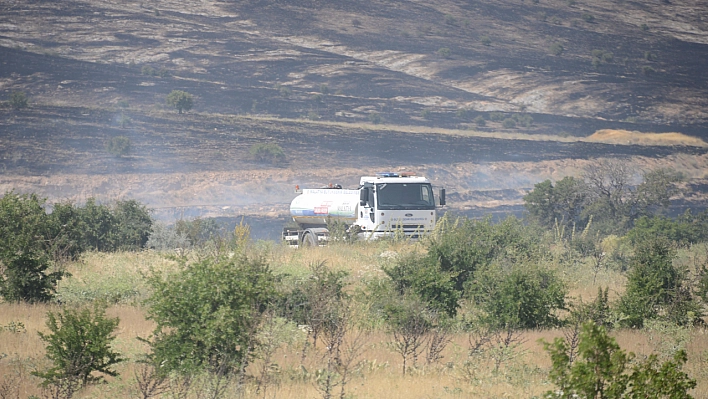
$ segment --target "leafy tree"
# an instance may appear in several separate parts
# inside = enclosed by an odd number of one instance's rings
[[[13,92],[11,95],[9,102],[12,107],[17,110],[22,109],[28,107],[28,99],[25,93],[20,91],[21,92]]]
[[[673,265],[673,260],[677,252],[666,239],[658,238],[650,241],[640,243],[635,249],[635,254],[631,260],[626,289],[619,303],[619,310],[627,316],[626,323],[632,327],[642,327],[644,320],[656,318],[663,314],[681,324],[689,323],[689,311],[699,318],[701,314],[700,308],[696,306],[685,284],[686,277],[684,272]]]
[[[146,206],[141,204],[135,200],[116,201],[112,210],[115,220],[114,232],[115,238],[115,249],[139,249],[145,247],[150,234],[152,230],[153,221]]]
[[[708,211],[704,211],[697,215],[693,215],[688,209],[685,213],[674,219],[661,215],[657,215],[652,217],[646,216],[642,216],[635,221],[633,228],[627,233],[627,237],[634,245],[657,237],[663,237],[681,245],[687,245],[708,240]]]
[[[532,328],[551,327],[559,325],[560,321],[555,313],[559,310],[565,309],[565,298],[567,290],[561,280],[550,271],[527,265],[516,265],[511,271],[506,271],[495,265],[476,272],[474,280],[470,281],[467,294],[486,312],[483,321],[488,325],[495,328]]]
[[[648,359],[637,363],[629,369],[634,353],[627,354],[603,328],[592,323],[585,323],[580,336],[577,357],[572,362],[570,355],[571,349],[566,341],[557,337],[553,343],[544,342],[544,347],[551,357],[552,365],[549,377],[558,386],[559,390],[546,392],[545,397],[550,398],[608,399],[635,398],[657,399],[661,398],[684,399],[692,398],[687,392],[696,386],[696,382],[681,370],[687,359],[684,351],[677,352],[672,360],[659,364],[656,355],[650,355]]]
[[[20,195],[12,191],[6,193],[0,200],[0,293],[6,301],[12,301],[45,302],[52,298],[58,281],[63,277],[64,273],[60,271],[48,272],[50,265],[50,249],[54,243],[59,233],[44,209],[44,200],[39,198],[34,194],[29,195],[25,194]]]
[[[49,333],[38,332],[41,339],[47,343],[46,352],[47,358],[52,361],[53,366],[44,372],[34,372],[33,374],[44,379],[44,385],[57,383],[61,381],[76,380],[84,385],[101,381],[102,377],[91,375],[94,371],[112,376],[118,376],[118,372],[110,368],[123,360],[118,353],[112,350],[111,344],[115,337],[114,333],[119,323],[119,318],[107,318],[105,314],[105,305],[96,303],[92,311],[88,308],[80,310],[66,309],[59,313],[48,312],[47,326]]]
[[[455,283],[453,279],[456,273],[442,271],[438,263],[433,259],[416,254],[412,254],[400,258],[393,267],[384,267],[384,272],[390,277],[396,291],[400,296],[413,291],[431,308],[448,315],[454,317],[456,313],[461,292],[455,289]]]
[[[240,255],[230,258],[208,258],[193,264],[184,265],[180,271],[164,277],[156,273],[148,279],[154,291],[148,301],[149,307],[148,316],[157,323],[151,342],[152,356],[156,363],[161,365],[163,372],[191,372],[199,370],[218,370],[220,374],[232,372],[247,363],[257,343],[255,339],[261,316],[275,297],[274,277],[269,267],[262,258],[252,258],[245,255]]]
[[[431,238],[427,245],[428,257],[431,264],[437,264],[442,272],[449,273],[454,282],[455,289],[461,293],[464,289],[465,283],[477,269],[490,264],[493,260],[497,260],[501,263],[511,263],[535,257],[539,250],[539,235],[534,232],[532,227],[526,226],[518,219],[512,216],[494,225],[490,218],[482,220],[458,219],[453,225],[443,219],[439,226],[448,226],[441,228],[439,232]]]
[[[675,184],[681,180],[681,175],[669,169],[660,169],[644,172],[641,184],[632,185],[634,171],[628,163],[614,160],[607,160],[592,164],[586,170],[584,176],[588,186],[588,200],[589,204],[584,210],[584,216],[593,215],[595,221],[606,226],[609,231],[624,230],[631,227],[636,219],[644,215],[649,215],[665,209],[670,203],[669,199],[678,191]]]
[[[184,91],[178,90],[174,90],[169,93],[166,99],[167,105],[172,107],[178,110],[180,114],[184,111],[188,111],[192,109],[194,102],[193,96],[189,93]]]
[[[529,216],[543,226],[550,228],[556,226],[556,224],[567,227],[571,227],[575,224],[581,221],[580,217],[586,198],[586,187],[583,181],[572,177],[565,177],[554,185],[550,179],[535,185],[533,190],[524,196],[525,209],[529,212]]]

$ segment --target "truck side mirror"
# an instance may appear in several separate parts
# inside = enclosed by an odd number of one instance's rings
[[[360,206],[365,206],[368,199],[368,188],[365,187],[360,189]]]
[[[443,188],[439,190],[439,200],[440,206],[442,206],[446,205],[446,200],[445,196],[446,194],[446,190]]]

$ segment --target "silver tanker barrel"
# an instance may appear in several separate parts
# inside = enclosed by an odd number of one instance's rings
[[[359,203],[359,190],[331,189],[304,189],[301,195],[297,196],[291,203],[290,208],[290,213],[294,221],[303,229],[318,227],[326,227],[329,220],[340,222],[350,225],[357,220],[357,211]]]

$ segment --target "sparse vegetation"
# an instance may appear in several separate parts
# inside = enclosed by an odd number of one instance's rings
[[[384,120],[383,119],[380,114],[376,112],[371,112],[373,113],[369,113],[367,117],[369,121],[375,124],[378,124],[382,122]]]
[[[598,68],[600,66],[605,63],[610,63],[613,61],[614,57],[612,53],[604,50],[596,49],[592,51],[592,64],[594,68]]]
[[[28,99],[25,93],[20,91],[21,92],[14,92],[11,94],[9,102],[10,106],[16,110],[22,109],[28,107]]]
[[[443,47],[437,50],[437,55],[444,58],[450,58],[452,53],[449,47]]]
[[[61,312],[55,313],[50,311],[47,315],[47,323],[48,333],[39,332],[39,336],[46,344],[46,356],[52,363],[52,367],[44,371],[33,372],[33,374],[43,379],[43,386],[58,385],[72,390],[76,390],[89,384],[100,382],[103,378],[92,373],[97,372],[114,377],[119,374],[112,367],[125,360],[110,347],[115,338],[114,334],[119,324],[119,318],[106,318],[104,306],[98,303],[92,309],[86,308],[81,310],[65,309]]]
[[[274,143],[259,143],[252,146],[249,151],[256,161],[261,162],[266,162],[270,163],[274,165],[279,165],[285,162],[286,158],[285,154],[283,150],[278,144]]]
[[[560,56],[564,51],[565,50],[561,43],[555,43],[550,46],[550,51],[553,55]]]
[[[492,43],[492,41],[490,37],[486,35],[480,37],[480,42],[485,46],[490,46]]]
[[[129,138],[125,136],[117,136],[111,138],[106,144],[106,151],[111,154],[117,157],[123,157],[129,155],[131,148],[131,142]],[[124,120],[121,120],[121,124],[123,124]]]
[[[169,93],[166,99],[167,105],[176,109],[181,115],[183,111],[187,111],[191,110],[194,104],[194,100],[193,96],[189,93],[184,91],[178,90],[174,90]]]
[[[595,21],[595,17],[591,14],[587,13],[583,13],[582,15],[582,19],[586,22],[588,23],[592,23]]]

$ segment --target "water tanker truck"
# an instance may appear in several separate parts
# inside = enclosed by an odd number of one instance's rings
[[[290,206],[290,213],[297,227],[284,227],[282,237],[290,246],[317,246],[326,243],[330,237],[329,226],[335,223],[345,228],[348,236],[357,236],[361,239],[376,239],[397,234],[401,234],[414,239],[432,231],[435,226],[437,214],[435,198],[430,180],[410,173],[379,173],[374,176],[361,177],[358,189],[344,189],[338,185],[317,189],[303,189],[300,195],[293,199]],[[438,205],[445,205],[445,189],[440,189]]]

